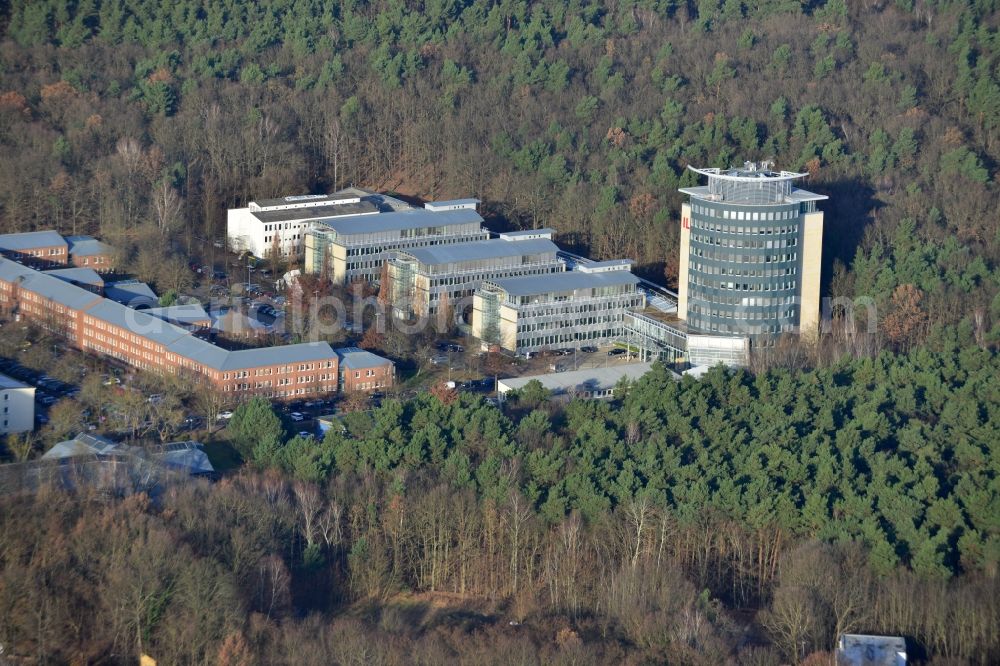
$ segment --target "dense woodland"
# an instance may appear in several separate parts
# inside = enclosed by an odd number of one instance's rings
[[[0,139],[4,152],[0,216],[5,230],[47,227],[100,234],[118,245],[135,272],[165,288],[185,287],[187,253],[224,234],[225,209],[256,197],[331,190],[351,183],[423,196],[478,196],[500,224],[554,226],[562,241],[599,257],[632,257],[651,276],[675,284],[679,186],[693,182],[686,164],[723,166],[760,158],[814,174],[805,185],[828,196],[825,280],[834,294],[869,295],[887,303],[896,287],[911,284],[932,318],[988,307],[996,289],[1000,89],[996,8],[994,2],[718,2],[530,3],[524,2],[332,3],[304,0],[170,2],[17,0],[9,4],[0,75]]]
[[[406,403],[388,399],[378,410],[352,412],[320,442],[290,436],[264,399],[241,404],[231,422],[231,436],[251,466],[219,483],[184,483],[150,499],[143,495],[117,500],[53,492],[4,497],[0,520],[0,643],[44,661],[126,661],[141,649],[169,663],[602,663],[779,664],[829,650],[838,632],[861,630],[905,635],[915,658],[939,664],[995,663],[1000,656],[1000,611],[997,450],[1000,439],[1000,357],[944,338],[939,349],[850,361],[810,372],[729,373],[717,368],[702,380],[677,381],[661,366],[634,385],[620,385],[615,402],[553,402],[538,385],[529,385],[501,412],[478,397],[439,390]]]
[[[632,256],[646,275],[675,285],[679,187],[694,182],[685,165],[723,166],[761,158],[811,173],[804,187],[827,195],[824,293],[875,300],[879,330],[864,338],[837,326],[816,349],[780,348],[751,369],[676,382],[661,368],[605,403],[557,403],[532,386],[501,412],[476,398],[440,390],[351,415],[320,443],[292,436],[269,406],[256,400],[240,406],[227,431],[248,465],[225,479],[124,498],[54,491],[0,497],[0,645],[40,663],[132,663],[142,650],[167,663],[582,663],[777,664],[824,658],[841,630],[906,635],[917,662],[968,664],[1000,662],[1000,498],[999,275],[1000,63],[997,2],[627,1],[616,3],[455,0],[428,2],[13,0],[0,8],[0,232],[46,228],[99,235],[119,248],[121,266],[164,291],[191,287],[190,258],[218,261],[211,240],[224,236],[225,208],[256,198],[358,185],[430,198],[477,195],[494,226],[553,226],[560,241],[599,258]],[[65,406],[43,437],[53,441],[80,418]],[[104,395],[95,383],[80,396],[98,409]],[[149,416],[119,404],[121,418],[142,424]]]

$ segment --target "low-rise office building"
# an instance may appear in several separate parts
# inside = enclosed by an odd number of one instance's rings
[[[82,235],[64,237],[68,247],[69,263],[76,267],[93,269],[98,272],[107,272],[114,269],[114,251],[112,247],[90,236]]]
[[[639,281],[630,271],[631,262],[626,259],[582,265],[577,270],[545,275],[487,280],[473,298],[472,334],[487,343],[499,345],[502,349],[520,354],[558,348],[607,344],[622,336],[624,314],[641,309],[645,306],[645,294],[637,288]]]
[[[549,274],[564,271],[565,265],[558,257],[558,248],[551,240],[552,230],[546,229],[530,232],[517,232],[502,234],[496,239],[427,247],[396,252],[389,262],[388,275],[392,306],[397,317],[432,316],[437,315],[441,307],[454,307],[464,298],[471,297],[484,281],[512,277]]]
[[[99,272],[106,272],[113,269],[113,248],[106,244],[90,236],[64,236],[53,230],[35,231],[0,235],[0,255],[23,264],[37,268],[50,268],[68,266],[93,269]]]
[[[0,254],[12,260],[34,267],[44,267],[65,266],[68,262],[68,251],[69,245],[63,237],[55,231],[49,230],[7,234],[0,236]]]
[[[14,433],[27,432],[34,429],[34,410],[35,388],[20,382],[6,375],[0,374],[0,434],[4,435]]]
[[[537,381],[555,397],[566,399],[578,398],[595,399],[609,399],[614,397],[614,389],[624,379],[631,382],[638,380],[652,369],[653,363],[634,363],[600,368],[592,368],[524,377],[499,379],[497,385],[498,394],[502,400],[511,391],[523,390],[531,381]],[[677,380],[681,377],[675,373],[670,374]]]
[[[351,188],[337,193],[317,195],[298,195],[252,201],[244,208],[230,209],[227,214],[227,234],[230,246],[236,252],[249,252],[256,256],[265,256],[277,252],[283,256],[295,256],[301,254],[306,231],[318,221],[343,216],[358,217],[378,214],[379,208],[375,202],[368,200],[363,191]]]
[[[340,356],[325,341],[233,351],[223,349],[193,335],[191,331],[140,310],[130,308],[54,277],[0,257],[0,308],[16,319],[23,319],[62,335],[77,349],[106,356],[140,369],[166,373],[187,373],[205,379],[217,390],[235,398],[252,395],[286,399],[336,392],[340,381],[338,372]],[[385,386],[390,385],[395,373],[383,373],[379,381]]]
[[[147,314],[104,299],[83,314],[83,324],[78,348],[113,358],[143,370],[172,374],[185,372],[206,378],[216,389],[234,398],[255,395],[281,399],[335,392],[337,387],[337,355],[327,343],[321,342],[230,351],[194,336],[189,331]]]
[[[0,259],[0,309],[16,319],[24,319],[52,332],[63,336],[76,342],[81,328],[82,313],[89,307],[103,301],[100,296],[55,277],[7,259]]]
[[[343,393],[359,391],[374,391],[393,386],[395,375],[395,366],[391,361],[360,348],[351,347],[337,350],[340,370],[338,390]]]
[[[392,253],[431,246],[454,244],[489,239],[489,231],[482,227],[483,219],[474,208],[462,207],[438,211],[430,208],[419,209],[415,208],[396,210],[365,218],[354,216],[319,221],[306,235],[304,265],[307,273],[326,275],[337,284],[346,284],[360,280],[373,281],[380,279],[383,266]]]

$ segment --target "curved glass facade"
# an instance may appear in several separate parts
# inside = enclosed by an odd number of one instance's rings
[[[804,227],[801,215],[816,209],[813,203],[741,204],[691,198],[687,321],[694,330],[755,336],[769,336],[797,330],[801,297],[801,251]]]

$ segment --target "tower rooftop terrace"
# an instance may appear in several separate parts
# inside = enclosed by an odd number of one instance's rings
[[[680,192],[702,200],[743,205],[763,205],[786,204],[824,200],[829,197],[792,187],[792,180],[809,175],[805,173],[773,170],[770,162],[755,163],[747,161],[743,166],[726,169],[688,167],[692,172],[708,177],[708,185],[680,188]]]

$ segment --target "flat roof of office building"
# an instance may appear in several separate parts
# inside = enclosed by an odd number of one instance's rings
[[[587,273],[608,272],[619,270],[623,271],[630,270],[634,260],[628,259],[613,259],[609,260],[582,262],[578,262],[576,270]]]
[[[460,199],[437,201],[429,201],[424,205],[427,206],[438,208],[454,206],[462,206],[477,205],[481,203],[480,199],[472,198],[464,198]]]
[[[339,216],[352,216],[371,215],[378,212],[378,207],[371,202],[363,200],[359,202],[265,211],[251,211],[252,215],[264,223],[311,220],[318,221],[329,218],[335,218]]]
[[[420,263],[426,265],[437,265],[532,254],[550,253],[555,254],[559,249],[550,239],[535,239],[515,240],[493,239],[424,247],[406,250],[401,253],[411,256]]]
[[[17,251],[41,247],[45,247],[64,246],[68,245],[65,239],[57,232],[53,230],[45,230],[41,231],[24,232],[0,235],[0,250]]]
[[[718,198],[708,186],[692,186],[677,189],[682,193],[687,194],[695,198],[719,203],[737,205],[778,205],[827,200],[828,196],[811,192],[800,188],[792,188],[788,194],[782,196],[780,200],[770,201],[761,203],[738,199],[731,200]]]
[[[553,228],[545,228],[530,230],[520,230],[499,232],[498,237],[502,239],[513,240],[518,240],[528,238],[546,238],[551,239],[555,232]]]
[[[488,280],[487,284],[495,285],[512,296],[528,296],[540,294],[562,292],[627,284],[639,284],[639,279],[630,272],[622,270],[596,273],[589,273],[577,271],[570,271],[555,273]]]
[[[329,202],[335,204],[339,202],[348,201],[359,198],[360,195],[342,192],[337,192],[326,194],[313,194],[291,195],[283,197],[255,200],[250,202],[262,208],[310,203],[308,204],[317,204],[320,202]]]
[[[473,223],[482,223],[483,219],[476,211],[469,209],[462,209],[436,212],[423,209],[412,208],[403,210],[396,210],[372,216],[349,216],[317,221],[341,235],[351,235],[436,227]]]
[[[410,203],[386,193],[381,193],[368,189],[355,186],[350,186],[339,191],[338,194],[350,195],[364,199],[373,203],[380,211],[385,212],[404,210],[408,210],[414,208]]]
[[[555,393],[562,393],[574,391],[579,387],[584,387],[588,391],[592,391],[613,388],[623,377],[634,381],[649,372],[653,363],[634,363],[600,368],[594,368],[522,377],[498,379],[498,391],[503,394],[510,390],[521,390],[530,382],[537,380],[545,388]],[[676,377],[680,376],[672,373]]]

